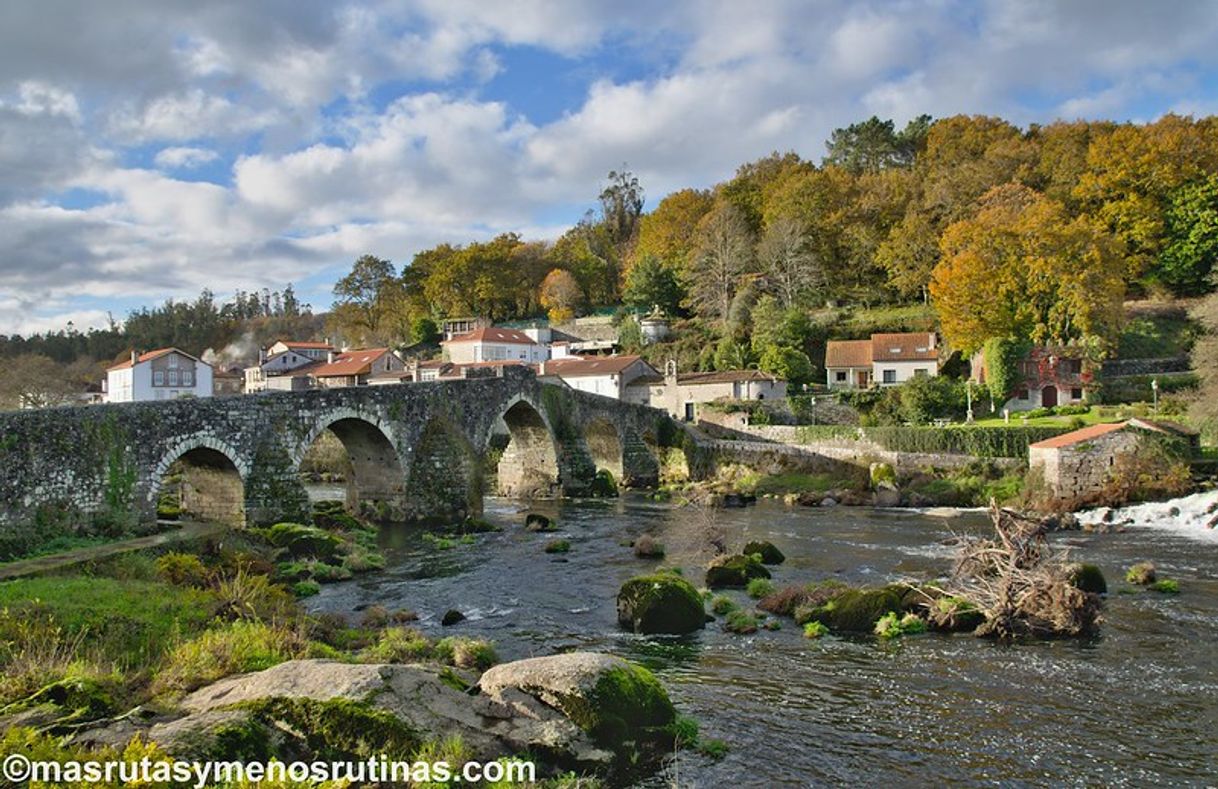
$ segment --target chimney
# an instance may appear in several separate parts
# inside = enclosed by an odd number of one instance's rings
[[[258,363],[260,365],[265,363],[267,356],[266,349],[261,347],[259,348]]]
[[[327,363],[333,363],[335,360],[335,353],[332,349],[327,352]]]
[[[131,351],[130,360],[133,367],[138,363],[138,353],[134,348]]]

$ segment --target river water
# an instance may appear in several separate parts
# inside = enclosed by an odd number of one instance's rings
[[[685,753],[651,783],[664,786],[997,783],[1008,785],[1211,785],[1218,782],[1218,541],[1202,527],[1173,530],[1170,520],[1116,534],[1069,533],[1054,538],[1071,545],[1076,559],[1099,564],[1110,582],[1101,636],[1095,640],[999,645],[964,635],[921,635],[883,644],[872,638],[806,640],[789,619],[779,631],[743,636],[723,632],[716,622],[689,638],[640,637],[617,630],[614,597],[622,581],[657,565],[638,558],[622,543],[647,532],[668,545],[667,565],[681,566],[698,587],[709,532],[737,548],[749,539],[770,539],[787,554],[787,562],[773,569],[777,586],[834,577],[856,584],[932,578],[948,571],[953,549],[942,542],[989,528],[985,515],[976,511],[951,518],[897,510],[790,508],[768,501],[746,509],[713,512],[627,496],[617,500],[551,503],[534,508],[558,517],[559,534],[526,533],[519,503],[488,499],[488,518],[505,529],[451,550],[434,550],[416,529],[386,527],[383,539],[389,563],[385,572],[325,588],[310,607],[349,614],[371,604],[416,610],[428,635],[461,634],[492,638],[504,660],[578,649],[607,651],[641,662],[656,672],[681,710],[700,720],[703,736],[727,740],[731,749],[721,761]],[[1123,580],[1125,567],[1142,560],[1154,560],[1161,576],[1180,581],[1178,597],[1131,589]],[[572,541],[567,556],[546,556],[541,547],[556,536]],[[453,607],[470,617],[452,628],[440,628],[439,617]]]

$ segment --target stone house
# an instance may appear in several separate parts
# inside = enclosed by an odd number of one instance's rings
[[[916,377],[933,377],[939,374],[939,351],[935,332],[917,332],[913,333],[875,333],[867,340],[829,341],[826,346],[826,383],[829,388],[866,388],[873,385],[889,386],[898,385]]]
[[[1094,376],[1080,352],[1047,346],[1035,346],[1018,363],[1017,382],[1000,408],[1013,412],[1083,403],[1094,383]],[[981,351],[971,358],[971,380],[982,385],[987,385],[984,355]]]
[[[772,375],[756,370],[735,370],[678,374],[675,361],[668,361],[663,378],[657,375],[643,375],[627,385],[623,400],[643,404],[666,411],[675,418],[693,421],[697,418],[697,404],[717,401],[783,399],[787,394],[787,382]]]
[[[133,350],[129,359],[108,368],[103,388],[106,403],[175,399],[181,397],[210,397],[214,394],[213,369],[211,365],[177,348],[163,348],[140,354]]]
[[[1118,458],[1134,451],[1146,440],[1163,439],[1176,442],[1186,454],[1195,451],[1199,440],[1196,431],[1174,423],[1135,418],[1121,422],[1092,425],[1029,445],[1029,470],[1040,470],[1046,484],[1058,499],[1076,499],[1100,492],[1108,483]]]
[[[625,399],[629,384],[644,376],[659,377],[658,371],[636,354],[604,357],[567,357],[541,362],[540,375],[557,377],[572,388],[620,400]]]

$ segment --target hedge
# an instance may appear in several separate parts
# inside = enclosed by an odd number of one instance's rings
[[[800,442],[813,442],[817,440],[847,439],[871,441],[889,451],[937,454],[963,454],[981,457],[1001,457],[1026,458],[1028,445],[1071,431],[1067,426],[1049,427],[1000,426],[992,427],[961,426],[955,427],[902,426],[857,428],[849,426],[827,425],[823,426],[800,426],[797,433]]]

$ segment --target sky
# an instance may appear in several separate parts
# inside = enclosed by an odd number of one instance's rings
[[[739,165],[778,150],[819,161],[831,130],[874,115],[904,123],[916,115],[992,114],[1022,124],[1081,118],[1149,121],[1167,112],[1202,115],[1218,112],[1218,10],[1210,1],[1012,0],[640,2],[419,0],[411,2],[308,0],[4,0],[0,5],[0,334],[90,327],[168,298],[192,298],[208,287],[223,301],[239,290],[293,286],[317,310],[329,308],[332,285],[361,253],[403,262],[440,242],[465,243],[512,231],[531,239],[556,237],[592,207],[609,171],[626,166],[641,179],[650,209],[671,190],[711,185],[731,176]]]

